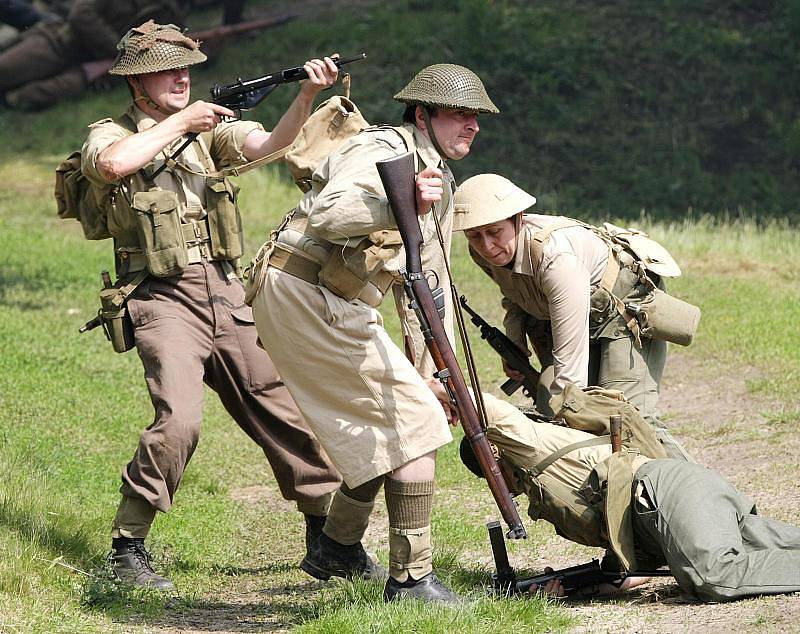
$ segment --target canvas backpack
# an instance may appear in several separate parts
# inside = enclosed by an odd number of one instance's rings
[[[57,205],[57,216],[62,219],[75,219],[80,222],[85,238],[91,240],[100,240],[112,237],[107,227],[107,211],[118,190],[118,185],[107,188],[99,188],[92,185],[82,172],[81,167],[82,158],[80,151],[74,151],[56,169],[56,173],[54,193]],[[113,120],[124,129],[127,134],[135,134],[135,123],[126,115]]]
[[[568,383],[564,392],[551,400],[551,405],[556,413],[555,420],[569,427],[590,433],[596,437],[566,446],[548,456],[533,467],[518,474],[526,489],[530,502],[528,513],[532,519],[543,519],[553,524],[558,534],[568,539],[585,545],[608,548],[610,544],[605,519],[605,500],[598,493],[601,489],[595,478],[587,477],[586,486],[579,490],[570,487],[548,472],[548,468],[569,453],[581,448],[610,443],[610,416],[616,414],[622,417],[622,443],[626,460],[638,455],[656,459],[668,457],[651,427],[632,404],[618,391],[595,387],[583,389]]]
[[[350,88],[349,74],[342,79],[346,95],[332,97],[318,106],[303,126],[284,158],[297,186],[305,193],[311,189],[311,177],[316,168],[331,154],[349,139],[370,126],[357,107],[349,98]]]

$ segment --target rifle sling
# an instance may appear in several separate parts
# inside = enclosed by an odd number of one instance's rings
[[[238,167],[227,168],[219,171],[211,171],[204,173],[193,170],[172,158],[167,158],[165,161],[166,166],[171,169],[178,169],[184,172],[205,178],[223,178],[231,176],[239,176],[255,168],[282,158],[290,149],[292,145],[288,145],[265,156]]]

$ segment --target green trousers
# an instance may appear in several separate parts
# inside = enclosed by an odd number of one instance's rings
[[[659,553],[668,565],[680,587],[689,594],[704,601],[727,601],[753,595],[786,593],[800,591],[800,528],[758,516],[753,501],[741,493],[717,473],[694,463],[672,460],[655,460],[644,465],[635,472],[634,491],[640,481],[645,493],[633,501],[633,521],[637,547],[656,559],[648,562],[648,567],[657,561]]]

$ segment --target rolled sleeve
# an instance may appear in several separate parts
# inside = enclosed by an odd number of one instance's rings
[[[104,186],[116,182],[106,178],[97,168],[97,161],[101,153],[112,144],[131,134],[123,128],[109,119],[109,121],[92,125],[90,132],[82,147],[81,168],[83,174],[89,181],[98,186]]]
[[[221,168],[233,167],[245,164],[249,161],[244,155],[244,147],[247,136],[254,131],[265,131],[260,123],[252,121],[221,122],[214,130],[211,146],[209,150],[215,164]]]

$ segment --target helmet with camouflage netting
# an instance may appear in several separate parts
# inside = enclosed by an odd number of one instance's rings
[[[182,68],[205,61],[208,57],[199,50],[199,43],[184,35],[178,27],[172,24],[162,25],[156,24],[152,19],[140,26],[132,29],[121,39],[117,46],[119,53],[108,74],[125,76],[158,72]]]
[[[461,108],[481,113],[498,114],[499,110],[489,97],[481,80],[475,73],[463,66],[452,64],[435,64],[422,69],[403,89],[394,96],[395,100],[411,105],[451,108]]]
[[[534,205],[536,199],[506,178],[496,174],[480,174],[467,179],[456,191],[454,198],[454,212],[453,231],[462,231],[489,224],[510,218]]]

